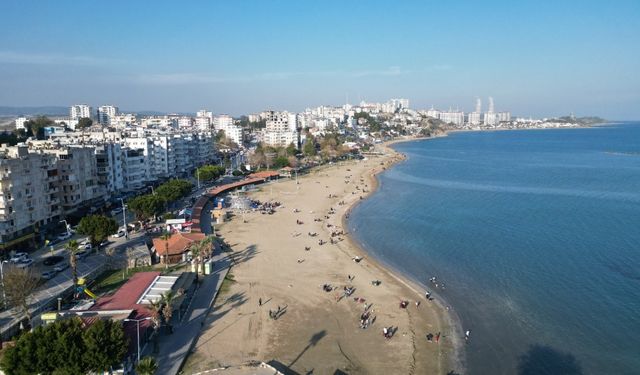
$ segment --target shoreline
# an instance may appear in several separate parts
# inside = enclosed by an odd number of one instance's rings
[[[354,238],[345,233],[333,244],[328,244],[332,230],[347,231],[344,215],[378,188],[376,174],[404,159],[399,152],[386,148],[384,155],[373,155],[364,160],[353,160],[317,167],[299,178],[299,186],[294,179],[283,179],[259,186],[247,195],[262,202],[277,201],[283,203],[273,215],[262,215],[258,212],[246,213],[246,222],[238,216],[216,228],[234,250],[235,264],[231,271],[236,280],[217,301],[192,355],[185,366],[186,373],[256,361],[267,361],[272,358],[300,373],[333,373],[337,369],[349,373],[445,374],[451,371],[461,372],[455,324],[438,299],[426,302],[421,287],[361,248]],[[357,323],[365,299],[377,318],[370,329],[361,329]],[[284,304],[288,311],[281,320],[270,319],[266,311]],[[345,284],[357,288],[354,294],[340,302],[336,293]],[[390,325],[399,328],[393,339],[385,340],[381,335],[382,328]],[[425,338],[426,333],[443,333],[440,343],[431,343]],[[321,289],[324,282],[340,288],[328,293]],[[404,299],[411,303],[402,310],[398,305]],[[317,238],[307,237],[306,232],[318,232]],[[382,280],[379,286],[370,285],[372,280]],[[363,256],[362,262],[352,261],[354,256]],[[318,239],[326,240],[325,246],[317,246]],[[359,304],[353,301],[353,296],[362,300]],[[347,281],[347,275],[354,275],[354,280]],[[318,224],[317,217],[326,216]],[[268,307],[260,307],[260,300]]]
[[[453,354],[447,359],[456,371],[462,373],[466,373],[466,363],[464,347],[462,323],[453,306],[439,292],[408,275],[404,274],[401,270],[375,255],[355,239],[349,231],[346,237],[349,242],[359,253],[372,259],[376,266],[424,299],[425,292],[429,291],[434,297],[431,302],[438,306],[445,321],[445,326],[450,327],[452,331]],[[383,168],[379,168],[367,176],[371,184],[371,188],[363,199],[366,199],[378,191],[380,183],[378,175],[406,160],[407,156],[390,147],[397,144],[418,141],[428,141],[449,136],[449,132],[429,137],[409,138],[396,139],[384,142],[378,146],[392,155],[390,161]],[[347,213],[351,213],[363,200],[353,202],[341,216],[342,228],[349,229]]]

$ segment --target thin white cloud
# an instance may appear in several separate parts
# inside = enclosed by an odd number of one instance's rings
[[[122,60],[101,58],[86,56],[78,56],[58,54],[48,54],[26,53],[10,51],[0,51],[0,63],[21,64],[52,65],[78,65],[93,66],[104,65],[123,62]]]
[[[262,73],[254,75],[228,76],[220,76],[202,73],[183,73],[153,74],[143,75],[136,77],[136,81],[147,84],[171,84],[176,85],[181,84],[204,83],[241,82],[271,81],[274,80],[284,80],[296,77],[311,77],[315,76],[328,77],[350,77],[355,78],[381,76],[395,76],[406,75],[413,71],[405,70],[397,66],[393,66],[384,69],[374,70],[350,71],[327,71],[305,72],[274,72]]]

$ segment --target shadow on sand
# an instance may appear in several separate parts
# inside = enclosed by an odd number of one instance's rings
[[[579,363],[572,354],[560,351],[548,346],[538,344],[530,345],[528,350],[518,358],[517,375],[554,375],[558,374],[567,375],[582,375],[583,371]]]

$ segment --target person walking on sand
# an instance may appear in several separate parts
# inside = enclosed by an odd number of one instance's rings
[[[259,298],[259,306],[262,306],[262,300],[263,299]]]
[[[470,337],[470,330],[467,330],[465,333],[465,340],[468,341]]]
[[[435,338],[435,342],[438,343],[439,341],[440,336],[440,332],[438,332]]]

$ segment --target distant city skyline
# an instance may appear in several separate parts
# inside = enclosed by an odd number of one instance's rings
[[[486,105],[488,96],[494,98],[496,111],[507,110],[518,116],[549,117],[569,114],[601,116],[613,120],[640,119],[640,49],[640,1],[618,1],[614,6],[594,1],[555,3],[493,1],[489,2],[368,2],[364,3],[271,1],[217,2],[109,2],[108,6],[67,1],[34,3],[4,0],[0,5],[5,31],[0,36],[0,106],[68,106],[73,104],[114,105],[127,110],[193,113],[202,108],[235,116],[270,109],[297,111],[310,107],[367,101],[382,102],[395,97],[409,98],[412,108],[458,108],[466,112],[474,111],[476,96]]]

